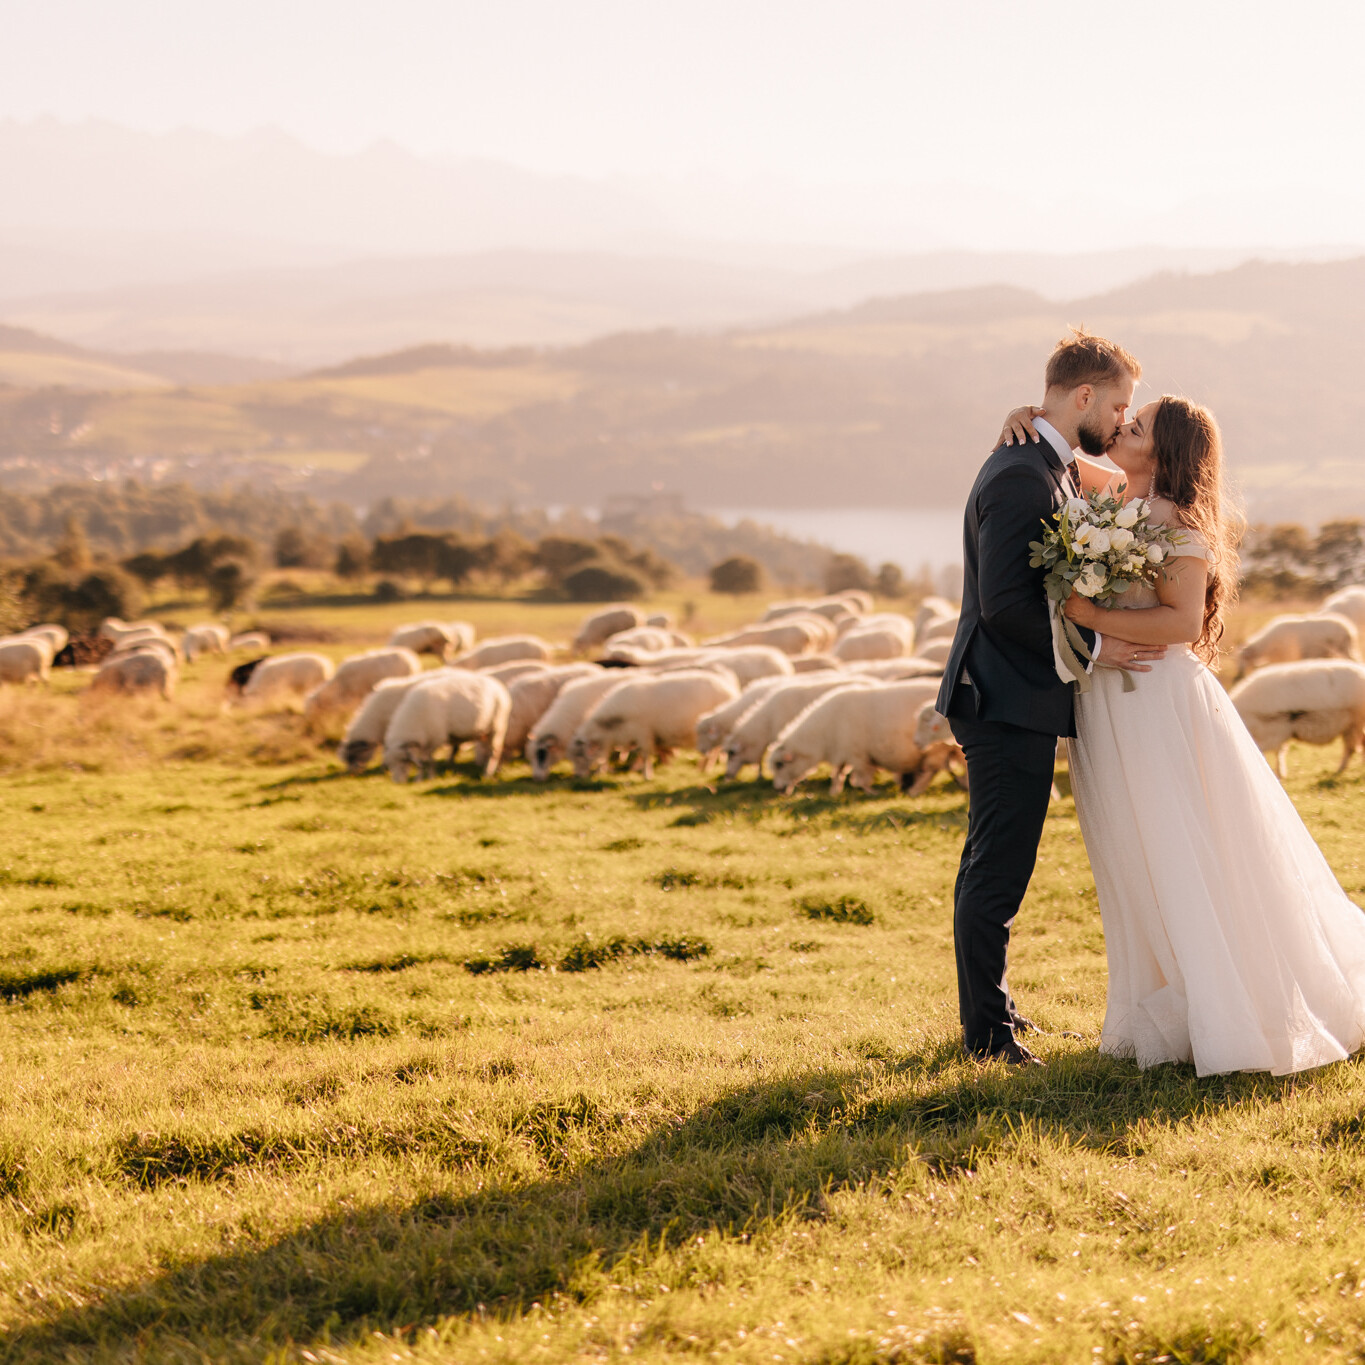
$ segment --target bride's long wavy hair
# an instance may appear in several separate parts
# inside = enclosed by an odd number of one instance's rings
[[[1207,662],[1215,660],[1224,628],[1223,613],[1235,600],[1239,575],[1238,545],[1242,528],[1240,516],[1227,504],[1223,476],[1223,449],[1221,432],[1211,411],[1182,397],[1164,395],[1160,400],[1151,427],[1156,463],[1152,492],[1171,501],[1178,510],[1181,523],[1199,535],[1208,547],[1208,562],[1202,630],[1192,649]]]

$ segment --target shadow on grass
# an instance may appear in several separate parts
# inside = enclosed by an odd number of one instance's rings
[[[947,1044],[915,1055],[874,1048],[867,1066],[796,1073],[718,1095],[685,1120],[664,1124],[629,1141],[629,1116],[607,1111],[586,1095],[533,1105],[513,1121],[513,1137],[538,1157],[538,1178],[501,1182],[493,1170],[473,1194],[439,1190],[413,1202],[344,1208],[265,1245],[256,1243],[169,1267],[142,1282],[0,1336],[0,1360],[66,1360],[92,1346],[102,1358],[157,1358],[157,1341],[217,1358],[259,1358],[271,1350],[325,1339],[335,1347],[379,1331],[410,1335],[446,1316],[490,1314],[511,1321],[552,1295],[587,1300],[630,1267],[667,1251],[686,1261],[689,1242],[757,1233],[785,1220],[823,1218],[833,1192],[894,1181],[953,1180],[1022,1149],[1026,1160],[1040,1138],[1136,1156],[1151,1125],[1171,1125],[1249,1100],[1274,1101],[1292,1091],[1293,1080],[1241,1075],[1198,1080],[1190,1068],[1166,1067],[1147,1072],[1093,1053],[1063,1055],[1037,1074],[965,1067]],[[461,1173],[466,1188],[481,1167],[466,1138],[442,1123],[423,1122],[404,1137],[386,1129],[387,1148]],[[207,1149],[202,1162],[189,1161],[178,1178],[208,1181],[252,1173],[255,1155],[225,1163]]]

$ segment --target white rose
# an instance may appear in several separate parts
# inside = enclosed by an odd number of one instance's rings
[[[1105,554],[1111,549],[1111,536],[1109,532],[1100,528],[1093,528],[1090,533],[1087,543],[1089,549],[1096,554]]]
[[[1140,517],[1135,503],[1130,503],[1119,511],[1115,519],[1116,526],[1123,529],[1132,528]]]
[[[1147,549],[1146,556],[1149,563],[1154,564],[1159,564],[1163,562],[1166,553],[1163,547],[1157,544],[1152,544]]]
[[[1074,537],[1073,544],[1078,550],[1088,544],[1093,534],[1093,528],[1087,523],[1083,523],[1076,529]]]
[[[1127,560],[1125,566],[1127,572],[1132,573],[1136,573],[1144,567],[1145,561],[1143,557],[1139,555],[1130,555]]]
[[[1087,565],[1075,581],[1073,586],[1078,593],[1087,598],[1092,598],[1103,589],[1106,583],[1106,576],[1103,570],[1096,564]]]
[[[1070,498],[1066,504],[1066,510],[1071,518],[1083,517],[1089,510],[1089,505],[1086,500],[1077,498]]]
[[[1121,553],[1126,551],[1133,543],[1135,539],[1133,532],[1121,526],[1110,534],[1110,543],[1112,549]]]

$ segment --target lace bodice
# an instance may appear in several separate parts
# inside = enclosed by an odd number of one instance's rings
[[[1144,584],[1135,584],[1125,592],[1110,600],[1108,607],[1114,610],[1137,610],[1150,608],[1159,605],[1159,599],[1154,588]],[[1180,542],[1173,558],[1190,558],[1207,559],[1207,544],[1198,533],[1187,528],[1179,528]],[[1171,523],[1154,521],[1154,525]]]

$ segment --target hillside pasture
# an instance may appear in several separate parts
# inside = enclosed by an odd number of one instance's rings
[[[223,659],[189,665],[175,702],[91,703],[81,675],[0,693],[0,754],[8,836],[0,864],[0,1043],[10,1090],[0,1123],[0,1362],[735,1360],[831,1365],[926,1362],[1358,1361],[1365,1338],[1365,1059],[1296,1078],[1198,1078],[1179,1065],[1144,1072],[1096,1052],[1105,986],[1100,918],[1064,772],[1016,935],[1011,979],[1050,1066],[1026,1075],[966,1063],[958,1049],[950,893],[966,819],[966,797],[943,778],[913,801],[890,784],[832,801],[817,780],[780,799],[767,783],[703,781],[685,755],[647,782],[635,775],[536,784],[517,760],[488,782],[457,761],[428,782],[395,787],[380,770],[356,779],[301,734],[298,718],[222,711]],[[1365,897],[1365,772],[1333,778],[1334,753],[1300,748],[1288,788],[1350,894]],[[410,604],[311,608],[329,653],[381,638],[396,618],[458,616],[566,637],[581,608]]]

